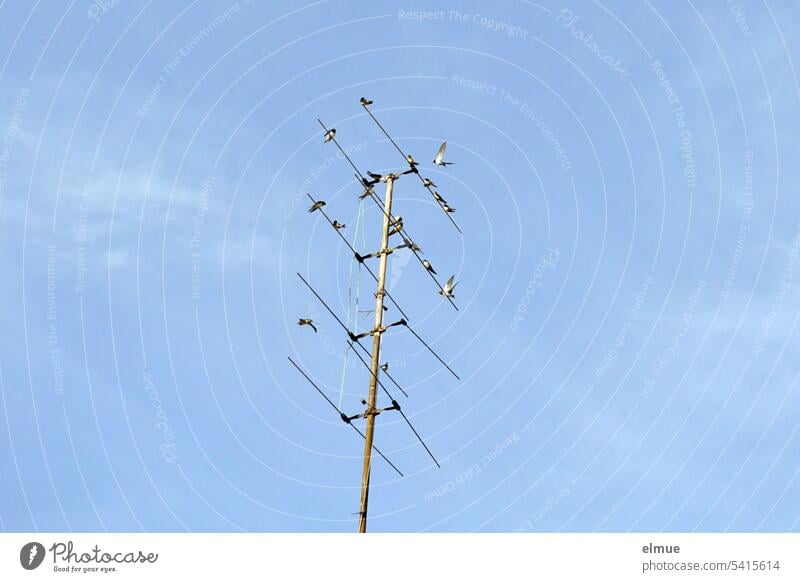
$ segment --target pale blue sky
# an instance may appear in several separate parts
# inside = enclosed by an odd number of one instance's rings
[[[6,530],[213,531],[353,531],[358,507],[362,443],[285,360],[291,354],[349,414],[357,412],[369,378],[357,361],[342,375],[343,332],[294,276],[303,272],[343,318],[358,277],[346,249],[320,216],[306,213],[306,190],[321,198],[352,239],[360,213],[351,170],[322,139],[317,116],[333,127],[362,170],[398,168],[399,157],[357,105],[362,95],[376,100],[372,109],[455,208],[462,238],[411,176],[396,183],[395,210],[442,277],[456,273],[458,313],[445,304],[418,263],[399,251],[390,257],[389,287],[415,326],[458,371],[458,383],[402,329],[385,335],[385,357],[410,396],[400,402],[443,465],[437,470],[396,416],[379,416],[376,442],[407,475],[401,480],[379,458],[374,462],[371,531],[800,531],[800,457],[797,325],[800,218],[796,200],[800,84],[794,66],[800,13],[796,2],[493,3],[287,2],[24,2],[0,1],[0,257],[7,273],[0,283],[0,402],[0,527]],[[368,251],[378,245],[378,211],[366,203],[362,218]],[[444,139],[454,166],[434,169],[429,162]],[[362,273],[361,309],[371,308],[371,281]],[[294,325],[298,317],[314,317],[320,333]]]

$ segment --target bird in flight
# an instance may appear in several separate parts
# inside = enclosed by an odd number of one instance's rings
[[[437,187],[433,182],[433,181],[428,178],[424,178],[423,181],[423,186],[428,187],[432,187],[436,188]]]
[[[340,230],[341,229],[346,228],[346,225],[341,223],[336,220],[333,220],[332,225],[336,230]]]
[[[361,97],[360,99],[360,103],[361,105],[366,107],[367,106],[373,104],[374,101],[369,99],[364,98],[366,97]]]
[[[457,210],[456,209],[451,207],[447,204],[443,202],[442,206],[444,210],[448,213],[453,213]]]
[[[434,275],[438,273],[433,269],[433,268],[431,264],[427,259],[423,259],[422,263],[425,269]]]
[[[320,201],[315,201],[312,205],[308,210],[309,213],[313,213],[315,211],[320,209],[324,206],[326,205],[325,201],[319,200]]]
[[[435,158],[433,161],[434,164],[442,166],[447,166],[453,164],[453,162],[445,162],[443,158],[444,158],[445,152],[447,145],[446,141],[441,144],[439,148]]]
[[[454,292],[453,294],[454,289],[457,284],[454,280],[454,276],[451,276],[445,283],[443,287],[439,292],[439,294],[447,298],[454,298]]]
[[[307,326],[311,327],[314,331],[315,333],[318,332],[318,331],[312,319],[303,318],[299,318],[297,323],[301,326]]]
[[[334,139],[336,133],[336,129],[332,128],[325,134],[324,139],[324,143],[328,143],[330,141]]]

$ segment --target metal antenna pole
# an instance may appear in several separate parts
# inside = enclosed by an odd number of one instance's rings
[[[389,235],[394,177],[390,174],[386,179],[385,208],[382,231],[377,288],[376,292],[375,325],[373,336],[373,345],[371,357],[371,375],[369,383],[369,388],[367,408],[365,412],[366,426],[366,432],[362,478],[362,485],[359,528],[360,533],[366,533],[368,499],[370,482],[371,456],[374,436],[375,418],[378,413],[376,405],[377,385],[378,375],[380,371],[380,354],[381,338],[383,331],[383,302],[385,290],[385,279],[388,259]]]

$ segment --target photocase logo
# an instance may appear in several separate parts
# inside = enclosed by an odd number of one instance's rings
[[[27,570],[34,570],[43,562],[45,555],[45,549],[43,545],[37,542],[29,542],[23,546],[20,552],[20,562],[23,568]]]

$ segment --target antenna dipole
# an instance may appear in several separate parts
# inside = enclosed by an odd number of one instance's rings
[[[371,356],[371,371],[367,404],[367,408],[364,414],[366,419],[365,444],[362,477],[362,486],[359,516],[359,533],[366,533],[367,516],[370,482],[371,458],[374,437],[375,423],[375,418],[379,412],[376,406],[378,375],[380,371],[380,351],[382,334],[385,330],[383,326],[383,302],[385,291],[385,281],[389,252],[389,234],[393,192],[394,176],[390,174],[386,178],[386,186],[384,206],[385,210],[383,215],[377,287],[375,294],[376,301],[375,316],[375,327],[373,331],[373,344]]]

